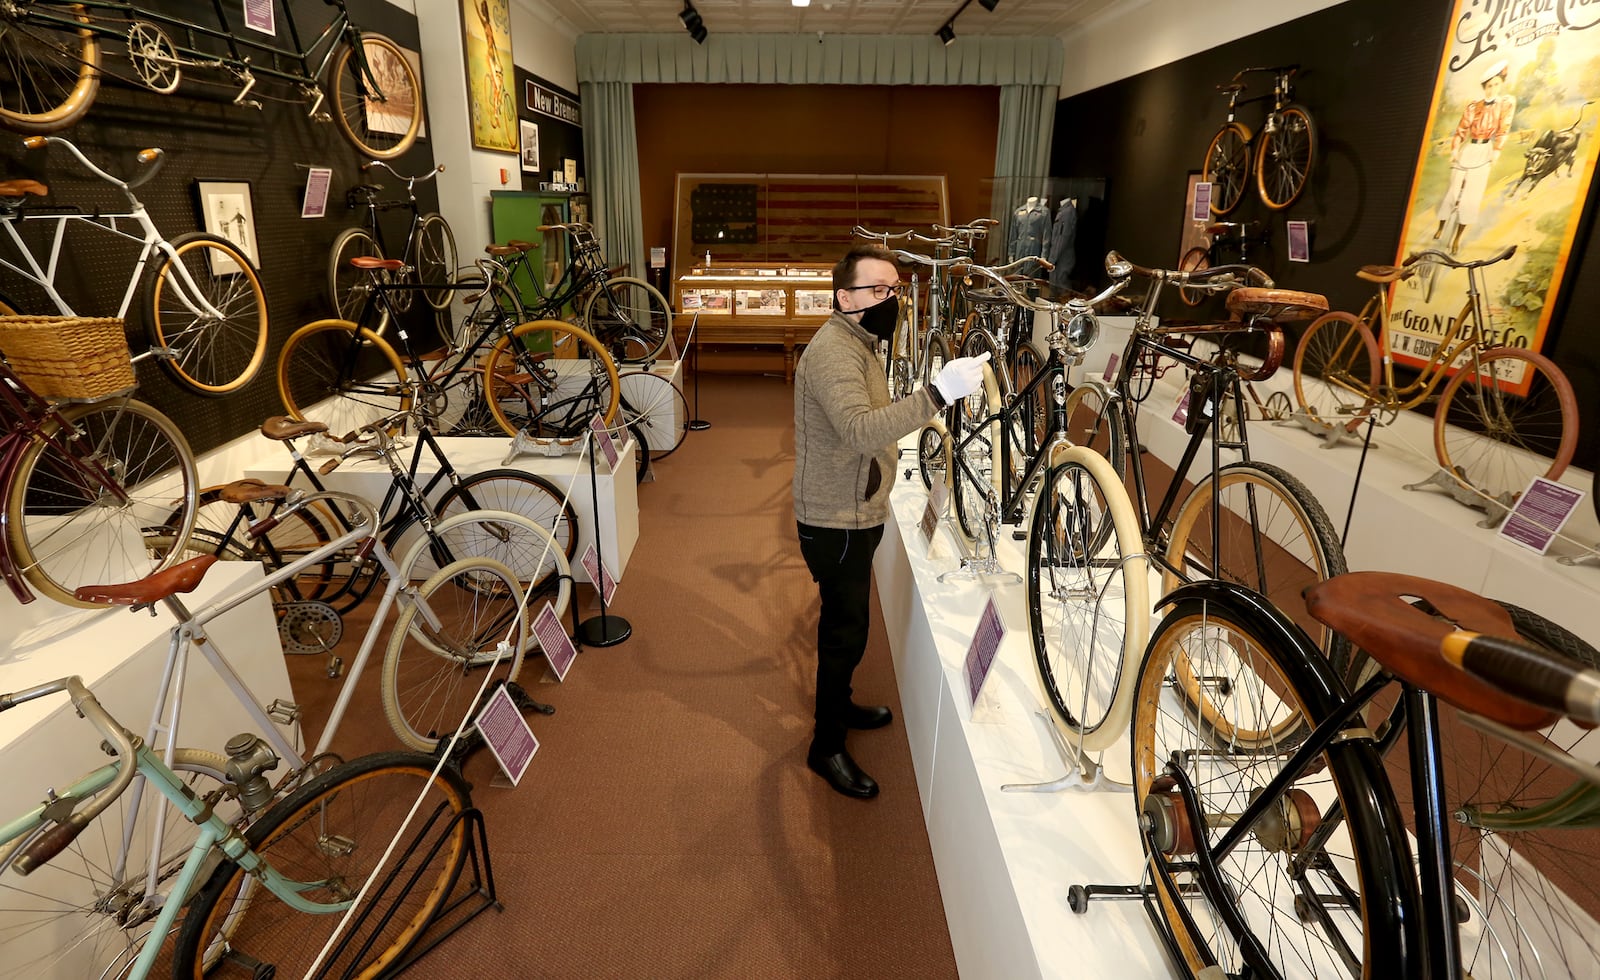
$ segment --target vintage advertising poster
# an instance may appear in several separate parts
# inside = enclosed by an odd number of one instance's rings
[[[1539,350],[1564,279],[1568,255],[1579,230],[1600,144],[1595,138],[1600,96],[1600,5],[1563,0],[1533,3],[1516,0],[1457,0],[1438,74],[1432,107],[1419,155],[1397,262],[1425,249],[1440,249],[1460,261],[1488,260],[1514,244],[1514,256],[1483,269],[1491,343]],[[1467,302],[1467,272],[1435,265],[1391,288],[1389,338],[1397,364],[1424,367]],[[1523,394],[1527,378],[1502,377],[1503,386]]]
[[[518,153],[520,135],[513,89],[514,82],[508,0],[462,0],[463,32],[473,147]]]

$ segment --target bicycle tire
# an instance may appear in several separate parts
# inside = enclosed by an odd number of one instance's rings
[[[1362,319],[1348,313],[1332,312],[1319,317],[1308,326],[1295,351],[1292,372],[1295,398],[1301,412],[1314,421],[1327,425],[1340,425],[1350,432],[1356,432],[1376,405],[1372,397],[1381,384],[1379,345],[1371,330]],[[1330,397],[1343,393],[1361,398],[1360,407],[1331,406],[1329,411],[1319,414],[1313,396],[1319,387]]]
[[[921,384],[925,387],[931,384],[937,377],[946,362],[951,359],[951,349],[948,337],[942,330],[930,329],[926,337]]]
[[[379,420],[393,418],[411,409],[414,398],[405,367],[395,350],[376,333],[347,320],[323,319],[302,326],[286,340],[277,364],[277,387],[286,411],[295,420],[325,422],[330,433],[343,437]],[[398,431],[398,422],[389,431]]]
[[[1019,413],[1020,428],[1025,437],[1020,443],[1026,455],[1018,472],[1025,470],[1027,463],[1043,448],[1051,430],[1051,411],[1054,401],[1053,384],[1040,384],[1033,392],[1025,409]],[[1020,395],[1040,372],[1044,370],[1047,360],[1045,355],[1033,341],[1025,339],[1018,342],[1012,357],[1011,373],[1015,392]]]
[[[198,485],[194,456],[177,425],[153,407],[137,401],[108,401],[62,410],[62,424],[80,433],[79,440],[129,497],[124,505],[104,505],[105,487],[74,462],[88,454],[64,453],[46,438],[36,438],[19,458],[6,503],[7,531],[13,561],[34,591],[67,605],[101,608],[72,595],[78,586],[133,582],[175,562],[193,527]],[[60,435],[62,427],[52,422],[42,435]],[[175,510],[181,515],[175,528],[163,524]]]
[[[9,865],[37,834],[28,834],[0,847],[0,904],[13,914],[27,908],[30,914],[0,932],[5,936],[7,955],[0,967],[0,980],[31,980],[42,977],[122,976],[142,947],[155,916],[136,914],[149,880],[148,849],[153,842],[153,820],[158,807],[166,811],[156,870],[155,900],[168,901],[179,870],[198,836],[198,828],[140,775],[91,825],[97,830],[23,879]],[[197,797],[227,788],[226,759],[212,752],[176,747],[170,768]],[[146,850],[129,855],[129,865],[119,881],[114,866],[126,820],[133,819],[133,845]],[[235,797],[220,796],[216,806],[226,822],[242,830],[247,820]],[[80,811],[95,796],[88,796],[77,804]],[[49,936],[60,944],[49,946]],[[70,897],[81,896],[81,905]]]
[[[1074,444],[1088,447],[1108,459],[1119,478],[1126,479],[1128,470],[1128,439],[1122,414],[1118,408],[1112,389],[1097,380],[1079,384],[1070,391],[1063,408],[1066,415],[1069,435]]]
[[[483,670],[492,670],[495,678],[483,694],[493,694],[493,684],[514,682],[519,674],[528,637],[528,618],[523,612],[523,592],[513,572],[500,563],[486,558],[463,558],[438,569],[418,590],[415,602],[402,609],[389,640],[380,681],[380,693],[388,723],[404,745],[419,752],[433,752],[441,741],[449,738],[463,718],[474,718],[483,705],[477,698]],[[497,661],[497,649],[502,640],[509,640],[510,650]],[[430,615],[419,617],[419,603],[426,603]]]
[[[1224,217],[1237,207],[1249,178],[1252,163],[1248,148],[1251,133],[1244,125],[1235,121],[1230,121],[1220,128],[1211,139],[1206,152],[1201,179],[1214,185],[1210,205],[1212,213]]]
[[[1209,269],[1211,265],[1209,248],[1202,246],[1195,246],[1187,250],[1180,259],[1178,269],[1183,272],[1194,272]],[[1178,291],[1181,301],[1192,307],[1200,305],[1207,294],[1200,290],[1187,286],[1179,285]]]
[[[1050,709],[1050,719],[1067,739],[1086,753],[1102,751],[1124,736],[1132,707],[1126,693],[1148,636],[1150,608],[1147,567],[1137,516],[1121,480],[1103,457],[1086,447],[1070,447],[1052,465],[1034,505],[1027,545],[1027,602],[1035,672]]]
[[[391,275],[387,270],[368,271],[354,267],[350,260],[359,257],[385,258],[379,244],[364,227],[345,228],[336,238],[330,250],[327,274],[330,305],[336,318],[358,323],[362,321],[365,309],[374,295],[373,275],[388,283]],[[379,324],[387,323],[388,310],[380,305]]]
[[[356,76],[361,59],[354,58],[355,51],[348,43],[342,44],[332,63],[328,80],[332,117],[341,135],[361,153],[375,159],[388,160],[400,156],[414,144],[422,120],[423,100],[420,86],[401,48],[388,38],[374,33],[362,33],[363,58],[369,65],[377,59],[387,71],[395,91],[383,91],[383,103],[374,102],[365,96],[366,81]],[[401,129],[396,132],[374,127],[371,122],[384,117],[388,130]],[[390,112],[380,114],[376,108],[379,104],[389,108]]]
[[[453,767],[445,766],[433,777],[433,759],[409,753],[392,752],[365,756],[338,764],[279,801],[244,833],[250,848],[288,877],[310,885],[302,894],[311,901],[329,903],[349,900],[377,865],[391,839],[402,838],[388,867],[400,867],[395,883],[372,901],[386,900],[415,873],[418,877],[400,905],[380,909],[366,919],[361,931],[343,934],[327,964],[331,975],[374,978],[402,959],[451,894],[467,856],[469,827],[461,818],[471,808],[470,789]],[[306,915],[292,910],[231,860],[222,862],[196,896],[184,918],[174,952],[174,976],[203,980],[206,968],[204,952],[225,936],[230,947],[275,969],[279,977],[304,976],[343,915]],[[402,836],[398,830],[424,786],[427,791],[411,825]]]
[[[1278,120],[1275,129],[1261,132],[1256,154],[1256,175],[1258,192],[1263,203],[1271,210],[1285,210],[1300,197],[1308,184],[1315,165],[1317,141],[1315,124],[1308,110],[1304,106],[1290,103],[1277,112]]]
[[[1239,584],[1263,595],[1290,618],[1319,646],[1339,676],[1348,676],[1352,655],[1350,642],[1310,616],[1300,595],[1304,588],[1348,570],[1341,543],[1324,509],[1307,488],[1287,471],[1271,464],[1238,462],[1202,477],[1180,504],[1173,519],[1166,557],[1168,566],[1184,570],[1184,578],[1170,570],[1164,571],[1163,591],[1169,593],[1184,580],[1211,579]],[[1231,743],[1247,748],[1298,741],[1308,730],[1296,720],[1293,727],[1268,733],[1235,728],[1227,735]],[[1192,676],[1178,676],[1178,691],[1199,709],[1205,722],[1220,730],[1226,725],[1216,715],[1216,706],[1203,695],[1203,682]],[[1223,547],[1213,545],[1210,514],[1213,483],[1218,486]],[[1260,532],[1270,544],[1260,548],[1255,538]]]
[[[551,603],[558,618],[565,615],[570,605],[574,581],[565,548],[545,526],[520,513],[505,510],[480,509],[452,512],[434,525],[434,537],[442,544],[446,565],[459,558],[484,557],[504,564],[525,588],[530,597],[529,608],[537,606],[531,599],[551,593]],[[425,580],[440,568],[437,557],[430,557],[432,547],[427,539],[417,538],[398,558],[398,566],[409,581]]]
[[[1000,423],[996,417],[1001,405],[998,383],[993,372],[987,363],[983,367],[984,381],[977,390],[953,406],[950,416],[952,502],[957,516],[957,523],[967,543],[974,543],[985,537],[991,498],[999,500],[999,477],[996,473],[996,449],[1000,435]]]
[[[44,135],[71,127],[87,113],[97,96],[100,80],[101,51],[96,35],[86,27],[75,31],[63,30],[50,25],[28,23],[9,19],[0,35],[0,125],[25,135]],[[90,20],[83,6],[72,4],[62,8],[73,12],[80,23],[87,25]]]
[[[950,472],[949,455],[949,445],[945,432],[936,422],[925,427],[920,431],[918,439],[918,468],[925,488],[931,492],[936,483],[944,484],[949,489],[948,477]]]
[[[415,275],[420,285],[450,283],[458,266],[458,252],[452,229],[444,218],[437,213],[430,212],[421,216],[412,251],[415,261]],[[431,308],[437,311],[448,310],[454,297],[454,290],[447,288],[423,290],[423,297]]]
[[[1135,807],[1150,828],[1140,834],[1154,893],[1156,920],[1190,973],[1217,966],[1229,977],[1250,974],[1243,946],[1224,922],[1224,912],[1236,913],[1254,945],[1281,963],[1304,963],[1312,975],[1351,975],[1332,937],[1360,964],[1411,976],[1414,937],[1400,927],[1394,911],[1420,901],[1399,814],[1382,762],[1370,740],[1335,743],[1301,770],[1272,809],[1227,854],[1210,854],[1222,882],[1208,893],[1192,855],[1213,845],[1236,821],[1223,821],[1222,812],[1240,813],[1277,774],[1291,754],[1287,745],[1270,745],[1265,752],[1238,751],[1223,733],[1209,727],[1173,689],[1169,678],[1178,674],[1210,677],[1233,728],[1279,731],[1296,718],[1319,722],[1334,711],[1343,692],[1329,665],[1288,637],[1293,626],[1275,623],[1276,639],[1264,641],[1261,620],[1271,613],[1216,597],[1225,587],[1173,604],[1152,636],[1133,688],[1132,756]],[[1176,766],[1193,789],[1207,834],[1189,820],[1172,768]],[[1327,917],[1296,915],[1303,906]],[[1344,817],[1332,819],[1334,802]]]
[[[1578,424],[1576,399],[1566,374],[1543,354],[1517,348],[1499,347],[1484,352],[1457,371],[1444,388],[1434,417],[1434,443],[1438,461],[1462,486],[1501,501],[1518,497],[1535,476],[1557,481],[1575,454]],[[1500,377],[1519,372],[1530,375],[1526,397],[1503,391],[1498,385],[1466,384],[1473,376]]]
[[[915,353],[912,349],[915,331],[912,320],[913,304],[907,302],[899,304],[896,325],[889,343],[886,370],[890,400],[897,401],[909,395],[915,382],[912,368]]]
[[[536,320],[516,326],[509,336],[496,341],[484,366],[484,394],[488,407],[505,434],[512,436],[525,427],[535,436],[572,438],[580,435],[596,412],[609,427],[617,416],[620,390],[615,362],[598,340],[585,330],[557,320]],[[562,402],[563,415],[551,416],[554,405],[546,404],[548,396],[557,393],[544,391],[551,375],[528,352],[529,341],[551,348],[552,360],[586,360],[597,391],[590,395],[584,390]]]
[[[650,461],[658,461],[672,454],[683,442],[687,433],[690,414],[686,398],[670,378],[647,371],[628,371],[619,374],[620,393],[619,412],[625,424],[637,429],[649,452]]]
[[[236,391],[253,379],[265,359],[269,318],[264,289],[253,263],[238,246],[220,236],[191,232],[171,241],[174,252],[154,267],[145,286],[146,327],[151,347],[172,352],[172,356],[158,359],[161,366],[178,384],[201,396],[216,397]],[[208,304],[224,316],[220,321],[193,312],[184,297],[185,287],[173,271],[173,264],[180,261]]]
[[[643,280],[630,277],[614,277],[606,280],[600,288],[592,292],[584,306],[582,322],[590,334],[603,341],[614,360],[620,364],[643,364],[657,359],[665,347],[672,328],[671,306],[656,288]]]
[[[446,518],[465,511],[484,509],[508,511],[524,517],[546,530],[558,542],[565,557],[569,560],[575,555],[579,535],[576,511],[561,488],[546,478],[519,469],[497,468],[476,473],[464,478],[441,498],[435,516]],[[518,564],[507,561],[514,571],[522,572]],[[519,575],[520,581],[532,581]]]

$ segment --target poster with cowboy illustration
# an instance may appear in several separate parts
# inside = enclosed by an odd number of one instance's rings
[[[1397,261],[1432,248],[1460,262],[1488,260],[1515,245],[1514,255],[1483,269],[1486,341],[1540,351],[1582,216],[1600,145],[1595,132],[1600,110],[1600,6],[1560,1],[1534,4],[1504,0],[1457,0],[1415,173]],[[1391,286],[1389,340],[1397,364],[1423,368],[1468,303],[1466,271],[1430,262],[1412,277]],[[1526,377],[1501,377],[1502,387],[1524,394]]]

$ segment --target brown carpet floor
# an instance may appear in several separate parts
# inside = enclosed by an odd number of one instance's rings
[[[633,637],[618,647],[584,650],[564,684],[540,683],[543,663],[530,660],[522,677],[531,692],[559,709],[530,721],[543,745],[519,787],[500,786],[487,751],[468,763],[476,803],[485,813],[502,912],[487,912],[414,967],[411,977],[950,977],[956,972],[903,727],[851,735],[851,753],[883,786],[879,799],[865,803],[837,796],[803,765],[810,729],[816,595],[795,542],[790,492],[793,459],[792,388],[777,379],[707,376],[701,382],[700,415],[714,423],[657,466],[657,481],[639,487],[640,537],[622,579],[615,610],[633,624]],[[375,663],[337,742],[345,755],[395,747],[377,701]],[[855,681],[858,701],[899,705],[887,643],[877,620],[872,641]],[[291,658],[291,671],[314,738],[337,687],[319,673],[320,658]],[[358,614],[347,621],[347,636],[359,637],[366,625]]]

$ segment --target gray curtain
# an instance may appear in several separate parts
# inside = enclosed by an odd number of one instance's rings
[[[638,155],[631,84],[619,81],[599,82],[579,82],[584,122],[583,137],[592,212],[591,221],[611,265],[627,263],[630,275],[649,281],[643,242]]]
[[[990,214],[1000,220],[999,234],[990,238],[989,258],[993,262],[1003,261],[1010,234],[1012,212],[1030,195],[1044,195],[1048,170],[1058,85],[1002,85],[1000,99],[994,185]]]
[[[1063,49],[1057,38],[973,37],[945,46],[935,37],[828,35],[819,42],[813,35],[711,35],[702,46],[680,34],[589,34],[578,37],[575,53],[583,107],[585,155],[596,229],[613,262],[627,260],[634,275],[645,276],[639,188],[639,169],[631,90],[632,83],[698,83],[1000,86],[1001,93],[995,173],[994,216],[1006,222],[1026,177],[1041,185],[1047,172],[1056,98],[1063,67]],[[1003,254],[1005,234],[995,240]]]

